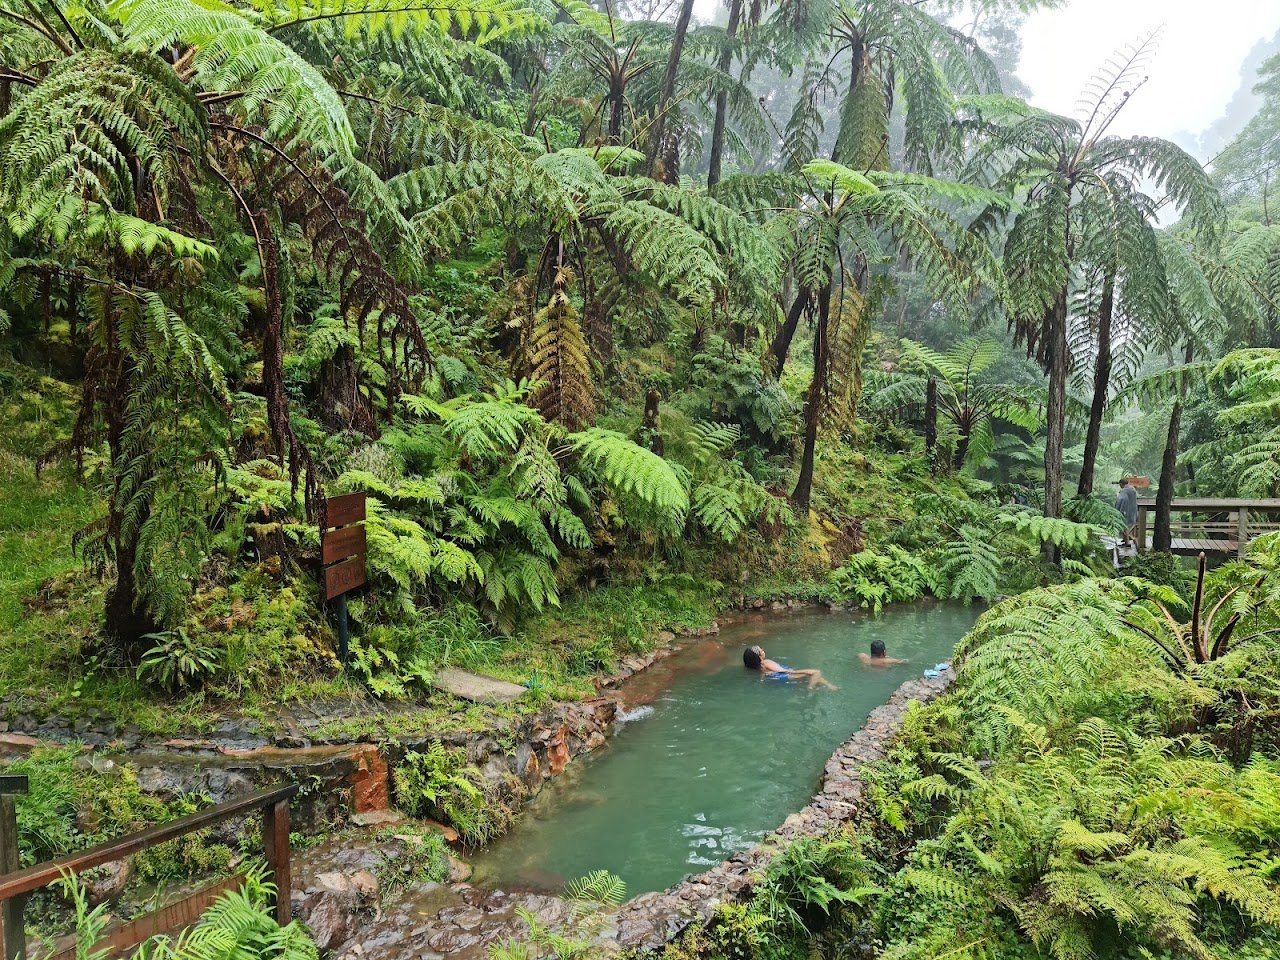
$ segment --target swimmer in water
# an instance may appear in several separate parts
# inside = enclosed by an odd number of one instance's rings
[[[859,653],[859,660],[864,666],[884,667],[903,664],[907,662],[903,659],[886,657],[885,643],[881,640],[877,639],[872,641],[869,653]]]
[[[831,689],[838,689],[823,677],[820,671],[813,669],[797,669],[789,668],[767,658],[763,649],[759,646],[753,646],[744,650],[743,658],[744,664],[748,669],[761,672],[768,679],[789,680],[793,678],[806,678],[810,689],[821,686]]]

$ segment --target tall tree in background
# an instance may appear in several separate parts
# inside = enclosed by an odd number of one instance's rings
[[[925,177],[872,171],[861,172],[831,161],[815,161],[804,168],[810,190],[790,219],[797,246],[793,268],[799,290],[797,298],[808,304],[814,318],[814,370],[806,398],[804,443],[793,501],[801,510],[809,509],[819,428],[827,408],[838,421],[857,400],[861,346],[874,308],[861,293],[869,269],[894,262],[899,250],[905,251],[938,300],[955,309],[964,309],[982,284],[1000,289],[999,269],[987,246],[942,208],[945,202],[974,203],[993,199],[987,192]],[[830,336],[833,313],[838,319],[837,337]]]
[[[667,130],[667,114],[673,103],[677,77],[693,11],[693,0],[682,0],[677,17],[666,67],[647,137],[646,156],[646,173],[661,181],[673,182],[678,178],[673,171],[666,169],[670,164],[664,164],[660,155],[664,150],[664,140]]]
[[[1057,116],[1005,98],[979,98],[967,104],[972,120],[962,126],[984,138],[970,164],[971,175],[1018,198],[1020,205],[1009,221],[997,210],[983,221],[1008,229],[1005,252],[1010,291],[1010,326],[1049,376],[1046,424],[1044,514],[1050,517],[1062,516],[1067,391],[1072,361],[1069,343],[1071,291],[1078,274],[1080,251],[1098,248],[1097,232],[1109,237],[1155,215],[1132,185],[1146,179],[1183,214],[1194,229],[1215,231],[1223,214],[1219,196],[1199,163],[1171,142],[1147,137],[1120,138],[1106,134],[1138,82],[1136,73],[1150,48],[1150,39],[1105,70],[1091,86],[1090,110],[1083,123]],[[1127,202],[1138,204],[1134,216],[1098,218],[1096,211]],[[1045,554],[1056,562],[1058,549],[1049,543]]]

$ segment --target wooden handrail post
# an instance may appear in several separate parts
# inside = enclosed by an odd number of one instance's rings
[[[19,841],[16,808],[16,797],[28,791],[27,776],[7,776],[0,779],[0,873],[14,873],[20,868]],[[28,894],[21,894],[4,900],[0,905],[0,923],[3,927],[4,960],[25,960],[26,952],[24,909]]]
[[[1237,512],[1237,558],[1243,558],[1246,556],[1248,539],[1248,523],[1249,511],[1247,507],[1241,506]]]
[[[272,881],[276,889],[275,902],[275,917],[280,926],[285,926],[291,921],[290,830],[288,799],[283,799],[263,808],[263,839],[266,863],[270,874],[268,879]]]
[[[1136,548],[1138,552],[1145,552],[1147,549],[1147,508],[1144,506],[1140,506],[1138,512],[1136,539]]]

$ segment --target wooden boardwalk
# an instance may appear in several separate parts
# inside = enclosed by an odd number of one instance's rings
[[[1223,553],[1240,557],[1244,556],[1250,541],[1263,534],[1280,531],[1280,499],[1211,498],[1188,497],[1173,499],[1171,510],[1171,551],[1178,554]],[[1143,550],[1152,549],[1151,517],[1155,509],[1155,498],[1145,497],[1138,500],[1139,509],[1136,540]]]

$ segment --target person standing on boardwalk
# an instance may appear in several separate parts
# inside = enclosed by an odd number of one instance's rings
[[[1138,518],[1138,512],[1137,493],[1130,481],[1130,477],[1124,476],[1118,481],[1120,489],[1117,494],[1114,507],[1123,516],[1125,523],[1125,529],[1122,537],[1121,546],[1130,546]]]

